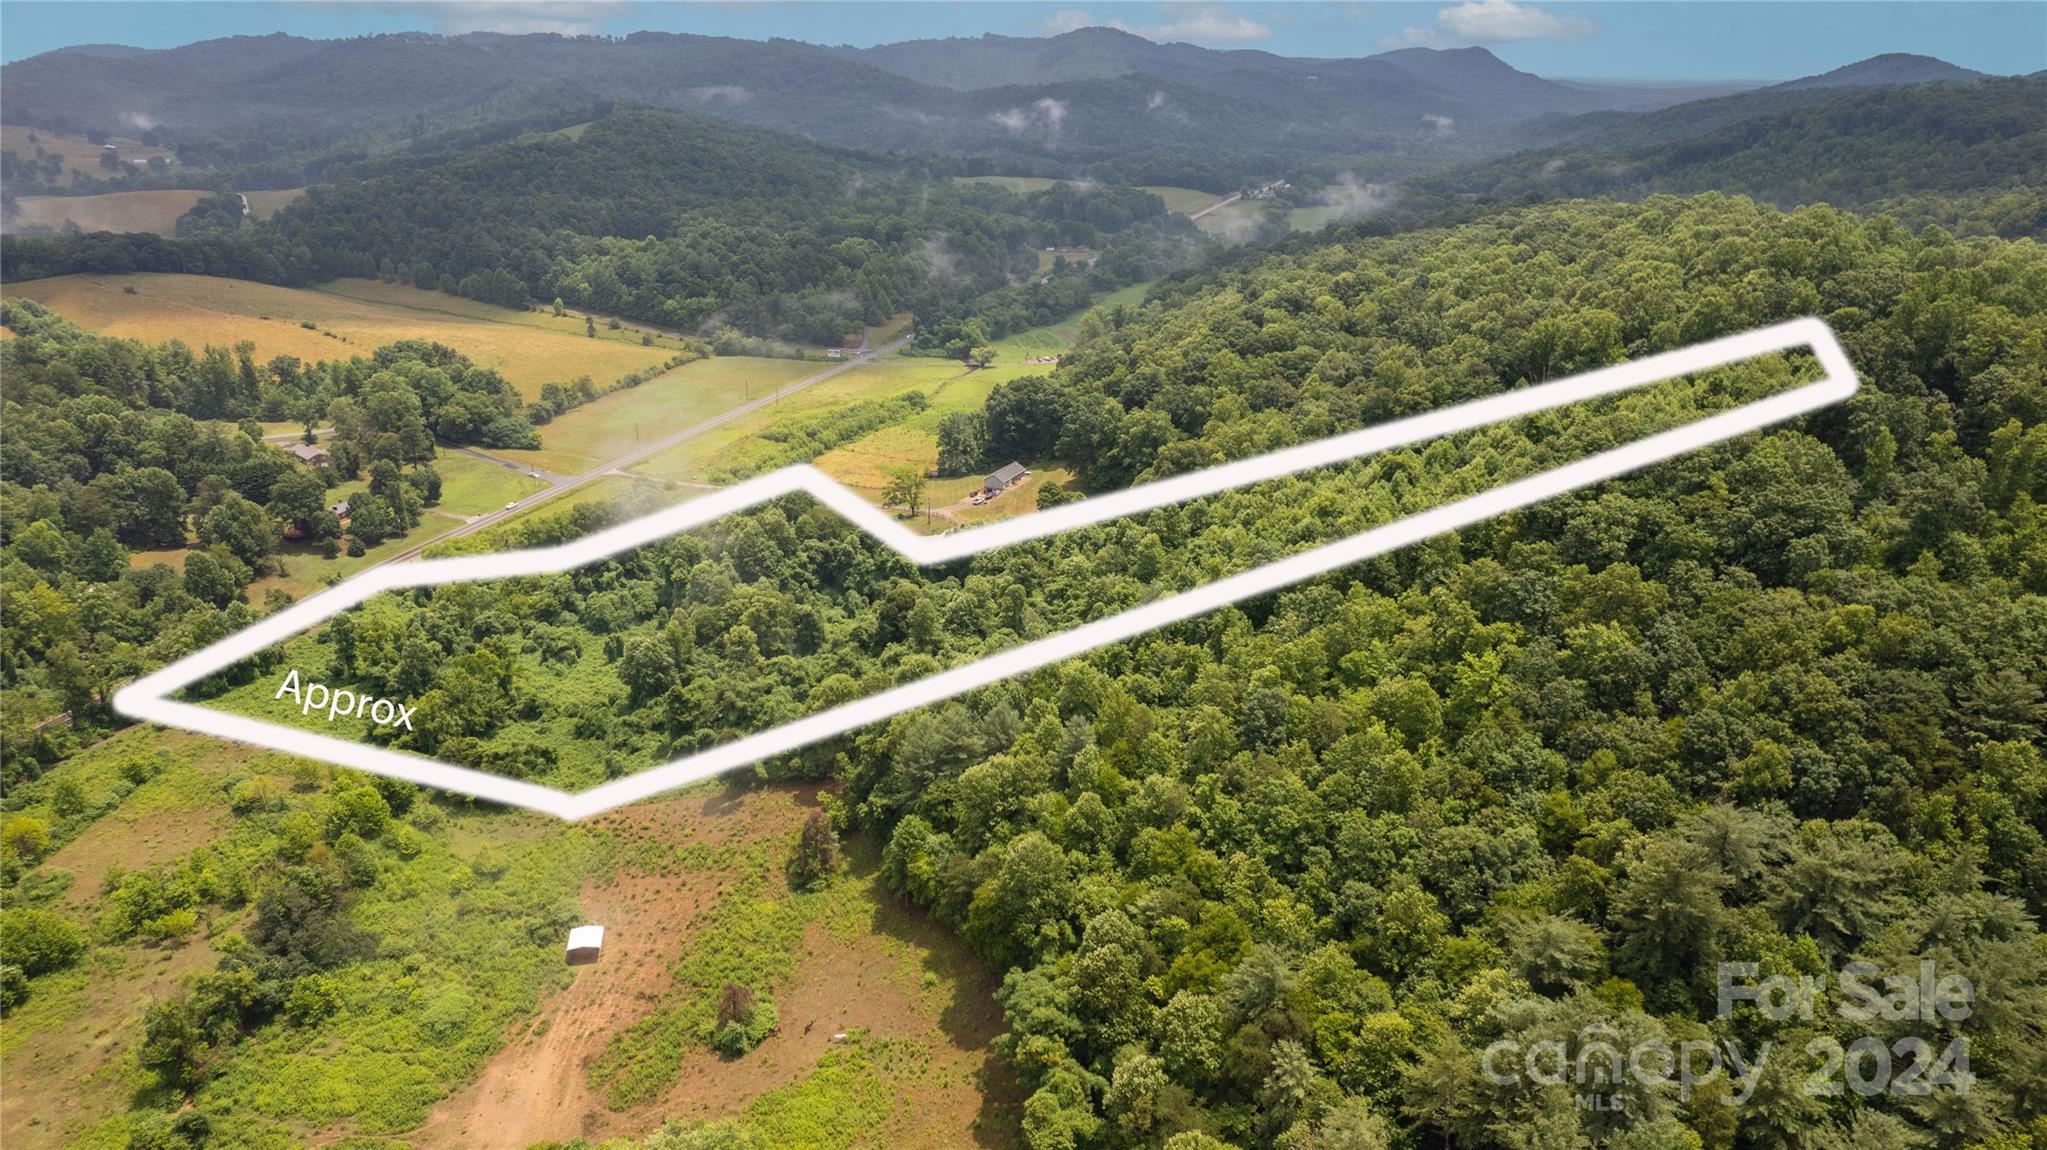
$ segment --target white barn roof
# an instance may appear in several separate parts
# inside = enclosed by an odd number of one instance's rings
[[[567,950],[574,951],[587,948],[594,949],[602,949],[605,928],[601,925],[589,924],[572,928],[567,938]]]

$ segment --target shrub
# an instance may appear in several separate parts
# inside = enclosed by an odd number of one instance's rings
[[[757,996],[749,989],[734,982],[726,982],[720,992],[717,1003],[716,1024],[709,1044],[727,1058],[737,1057],[754,1048],[774,1030],[778,1016],[771,1000]]]
[[[837,869],[839,858],[839,844],[837,835],[825,810],[819,809],[811,812],[800,832],[789,866],[789,876],[792,887],[800,890],[813,888],[822,884]]]
[[[50,847],[49,827],[43,820],[27,814],[18,814],[6,820],[4,826],[0,826],[0,843],[4,843],[5,849],[16,857],[30,863],[39,860]]]
[[[15,908],[0,912],[0,962],[20,968],[24,975],[31,977],[68,965],[84,953],[86,941],[83,931],[69,919],[47,910]]]

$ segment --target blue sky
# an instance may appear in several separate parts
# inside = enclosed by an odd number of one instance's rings
[[[864,45],[913,38],[982,34],[1037,35],[1089,24],[1113,24],[1151,37],[1304,56],[1358,56],[1408,44],[1447,46],[1483,44],[1517,67],[1552,76],[1670,81],[1794,78],[1884,52],[1917,51],[1987,72],[2012,73],[2047,69],[2047,3],[2031,0],[2004,3],[1724,0],[1557,3],[1488,0],[1424,3],[1097,3],[1081,0],[1036,4],[996,0],[830,3],[642,3],[629,0],[469,0],[430,4],[395,0],[302,0],[294,3],[156,0],[0,0],[0,52],[10,61],[69,44],[107,42],[159,48],[227,35],[281,32],[324,38],[410,30],[446,32],[478,30],[621,34],[642,29]]]

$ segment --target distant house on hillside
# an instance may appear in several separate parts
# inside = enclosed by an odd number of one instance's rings
[[[1010,462],[985,478],[983,491],[991,495],[999,493],[1016,484],[1030,474],[1020,463]]]
[[[345,500],[331,506],[330,509],[339,519],[346,521],[350,515],[350,503]]]
[[[329,453],[326,449],[315,444],[294,443],[284,449],[287,454],[310,466],[320,466],[329,462]]]

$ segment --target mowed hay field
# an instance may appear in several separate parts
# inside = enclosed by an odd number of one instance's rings
[[[1205,215],[1194,222],[1204,233],[1228,243],[1238,243],[1248,239],[1255,231],[1265,208],[1265,201],[1238,200]]]
[[[919,390],[935,403],[943,402],[948,387],[970,374],[958,361],[892,355],[859,365],[632,466],[633,471],[651,477],[688,482],[706,482],[721,471],[752,466],[778,449],[761,434],[778,426],[812,419],[858,403],[884,400]]]
[[[538,450],[495,450],[494,455],[557,474],[578,474],[625,455],[644,443],[655,441],[825,369],[815,362],[735,356],[693,361],[635,387],[617,391],[571,410],[541,428],[543,447]]]
[[[446,345],[503,374],[530,400],[546,382],[566,382],[587,374],[600,385],[664,361],[674,352],[667,346],[644,347],[600,326],[598,338],[585,337],[582,320],[510,309],[452,296],[368,280],[343,280],[315,289],[289,288],[214,277],[168,274],[62,276],[7,285],[9,295],[36,300],[91,331],[154,343],[178,339],[193,347],[254,342],[258,361],[286,353],[311,362],[365,356],[397,340],[422,339]]]
[[[151,232],[171,236],[177,219],[191,209],[206,193],[194,190],[157,190],[119,192],[82,196],[32,196],[20,198],[7,223],[10,231],[39,226],[59,230],[71,222],[84,232]]]
[[[1141,190],[1157,194],[1165,200],[1167,209],[1172,212],[1188,215],[1206,208],[1223,198],[1216,194],[1195,189],[1172,186],[1143,186]]]

